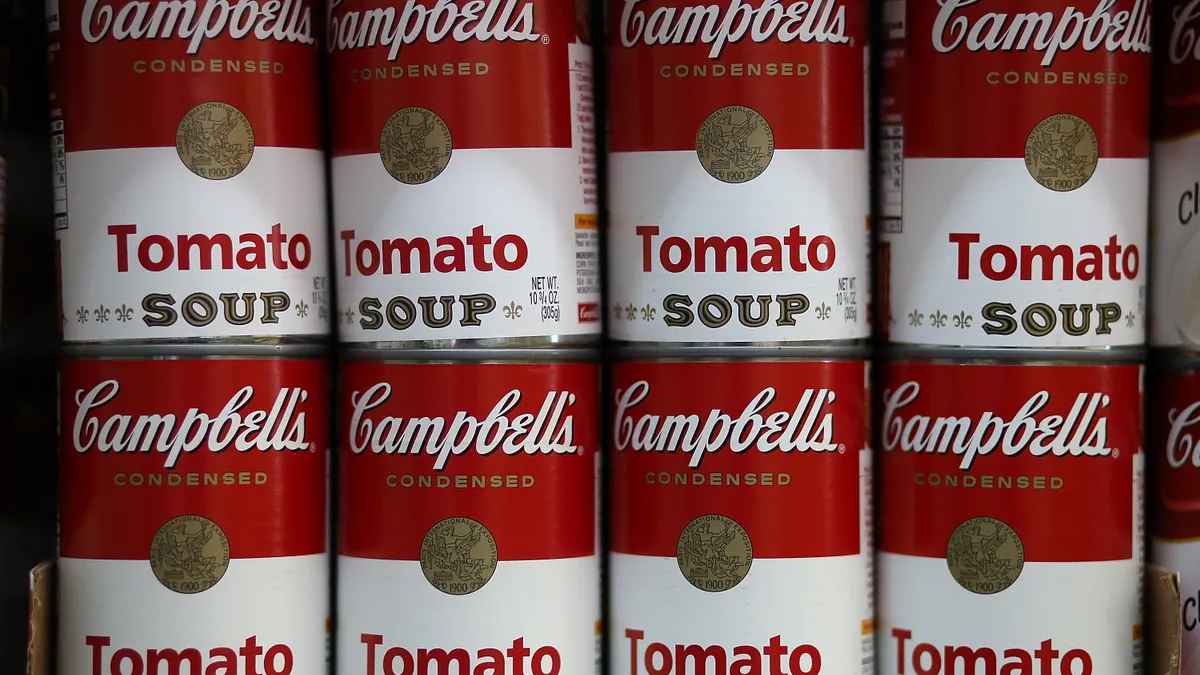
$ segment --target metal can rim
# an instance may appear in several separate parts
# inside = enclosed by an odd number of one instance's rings
[[[67,344],[62,346],[60,352],[62,358],[72,360],[103,359],[124,360],[168,360],[215,358],[238,359],[318,359],[327,357],[331,352],[326,344],[237,343],[179,344],[150,344],[122,344],[89,345]]]
[[[874,355],[869,345],[847,345],[799,346],[777,344],[757,346],[732,346],[697,345],[678,347],[650,347],[621,345],[613,349],[613,362],[640,361],[673,362],[706,361],[758,362],[765,361],[868,361]]]
[[[1068,348],[1029,349],[1025,348],[943,348],[899,346],[891,345],[882,351],[880,359],[882,363],[901,361],[928,361],[959,364],[974,363],[989,364],[1036,365],[1137,365],[1146,362],[1147,355],[1145,347],[1111,347],[1100,350],[1083,350]]]
[[[437,364],[481,364],[536,363],[554,364],[561,363],[600,363],[601,350],[596,347],[584,347],[480,349],[476,348],[436,349],[393,349],[363,348],[343,345],[338,353],[338,360],[343,363],[368,361],[373,362]]]

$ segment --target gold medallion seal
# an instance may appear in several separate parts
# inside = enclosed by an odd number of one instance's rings
[[[1023,544],[1014,529],[999,519],[988,517],[974,517],[960,524],[950,535],[947,546],[947,565],[952,576],[962,587],[974,593],[985,595],[997,593],[1006,589],[1014,583],[1020,575],[1025,561]]]
[[[230,561],[230,547],[226,534],[214,521],[199,515],[182,515],[167,521],[156,533],[152,540],[149,559],[152,570],[158,580],[167,588],[180,594],[193,594],[205,591],[216,585],[228,569]]]
[[[488,582],[496,570],[498,562],[497,544],[489,530],[479,522],[466,517],[451,517],[438,522],[426,534],[420,547],[420,566],[428,582],[442,592],[452,595],[467,595],[480,589]]]
[[[746,577],[752,565],[753,551],[750,537],[744,528],[731,518],[719,515],[703,515],[687,524],[680,535],[677,546],[677,563],[684,577],[696,588],[709,592],[721,592],[735,587]]]
[[[240,174],[250,163],[255,147],[253,130],[247,116],[235,107],[226,103],[213,101],[200,104],[190,110],[181,121],[177,129],[176,144],[177,152],[181,160],[187,168],[200,177],[213,180],[224,180]]]
[[[1098,140],[1092,127],[1082,118],[1072,114],[1053,114],[1037,124],[1028,135],[1025,146],[1025,162],[1030,175],[1045,188],[1059,192],[1069,192],[1082,186],[1093,176],[1098,164]]]
[[[770,163],[774,152],[774,134],[765,118],[758,112],[748,107],[735,105],[720,108],[708,116],[697,131],[696,148],[698,158],[705,171],[721,182],[735,184],[748,182],[762,174]]]
[[[386,170],[396,180],[409,185],[417,185],[429,182],[438,177],[448,165],[453,149],[451,135],[447,125],[441,117],[429,109],[421,107],[406,107],[394,113],[384,125],[380,139],[380,156]]]

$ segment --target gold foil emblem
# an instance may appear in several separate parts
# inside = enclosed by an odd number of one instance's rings
[[[167,588],[180,594],[194,594],[208,590],[219,582],[229,567],[230,559],[230,547],[226,534],[214,521],[199,515],[183,515],[170,520],[160,527],[152,540],[149,558],[152,570],[158,580]]]
[[[425,535],[420,550],[420,566],[428,582],[442,592],[452,595],[465,595],[475,592],[487,584],[497,568],[498,560],[497,545],[493,536],[485,526],[473,519],[461,517],[451,517],[438,522]]]
[[[421,107],[407,107],[395,112],[384,125],[380,139],[380,157],[385,168],[395,180],[411,185],[417,185],[429,182],[438,177],[448,165],[453,149],[451,135],[447,125],[441,117],[429,109]]]
[[[232,105],[220,102],[205,102],[191,109],[181,121],[177,129],[176,144],[177,152],[181,160],[187,168],[200,177],[212,180],[224,180],[240,174],[248,165],[255,149],[253,129],[246,115]]]
[[[947,546],[947,564],[951,574],[960,586],[974,593],[985,595],[997,593],[1010,587],[1020,575],[1025,561],[1023,544],[1014,529],[999,519],[988,517],[974,517],[960,524],[951,534]]]
[[[1098,140],[1092,127],[1083,119],[1075,115],[1063,113],[1052,115],[1039,122],[1028,135],[1025,146],[1025,162],[1030,175],[1045,188],[1059,192],[1069,192],[1082,186],[1093,176],[1098,164]]]
[[[774,153],[775,143],[773,132],[766,120],[760,113],[748,107],[735,105],[721,108],[709,115],[699,128],[696,138],[696,149],[698,158],[705,171],[718,180],[732,184],[745,183],[761,175],[770,163]]]
[[[753,549],[749,535],[743,527],[731,518],[719,515],[705,515],[692,520],[683,530],[677,543],[677,563],[684,577],[696,588],[709,592],[721,592],[735,587],[746,577],[752,565]]]

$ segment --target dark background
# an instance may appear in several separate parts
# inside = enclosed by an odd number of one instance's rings
[[[4,227],[0,295],[0,672],[17,673],[24,671],[28,609],[28,572],[32,566],[55,555],[56,455],[56,382],[57,310],[53,246],[46,41],[43,6],[39,0],[0,0],[0,155],[7,159],[6,222]]]

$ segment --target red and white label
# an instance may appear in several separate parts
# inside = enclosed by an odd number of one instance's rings
[[[52,101],[56,236],[60,253],[64,340],[85,341],[327,334],[330,329],[323,161],[319,137],[314,4],[308,0],[151,0],[49,0],[47,6],[53,86]]]
[[[338,307],[342,340],[355,342],[520,337],[600,333],[599,264],[592,72],[586,3],[563,0],[495,0],[471,1],[329,0],[327,21],[334,123],[333,164]],[[395,156],[420,177],[393,176]]]
[[[611,675],[700,672],[872,673],[870,511],[870,451],[868,447],[869,365],[860,361],[802,362],[634,362],[614,364],[611,424],[611,612]],[[759,611],[768,604],[794,608],[785,613]],[[698,548],[703,554],[694,559],[680,552]]]
[[[1140,664],[1142,531],[1141,367],[1133,365],[974,365],[903,361],[887,365],[883,403],[879,564],[879,644],[882,673],[975,673],[982,662],[988,674],[1038,666],[1045,672],[1112,674],[1135,672]]]
[[[59,558],[59,662],[66,671],[115,675],[189,666],[197,673],[221,663],[231,672],[318,675],[326,666],[328,560],[326,553],[327,379],[325,363],[317,360],[216,359],[212,360],[65,360],[61,367],[61,485]]]
[[[1154,100],[1153,182],[1151,224],[1155,272],[1152,279],[1152,300],[1155,310],[1152,316],[1150,342],[1157,346],[1200,347],[1200,238],[1195,235],[1200,226],[1200,0],[1172,0],[1158,5],[1160,22],[1156,32],[1155,76],[1158,90]]]
[[[1164,370],[1155,373],[1151,393],[1153,403],[1149,408],[1149,442],[1152,485],[1149,501],[1151,511],[1152,537],[1151,559],[1155,564],[1180,573],[1182,608],[1182,673],[1194,672],[1200,662],[1200,528],[1200,456],[1196,442],[1200,439],[1200,373],[1193,369]]]
[[[642,342],[784,341],[863,338],[868,335],[869,170],[865,136],[866,3],[859,0],[827,0],[781,3],[771,0],[724,0],[704,6],[677,0],[615,0],[608,6],[610,102],[610,224],[608,263],[612,285],[609,317],[615,339]]]
[[[351,361],[342,370],[340,453],[341,489],[339,572],[339,672],[359,674],[449,672],[426,669],[439,660],[457,662],[462,673],[499,658],[502,672],[558,674],[597,672],[600,594],[596,489],[599,477],[598,418],[598,367],[593,364],[415,364]],[[419,614],[404,609],[421,606]]]
[[[951,0],[907,4],[907,71],[922,74],[908,79],[904,122],[903,225],[885,230],[891,341],[937,345],[1072,347],[1140,344],[1144,341],[1149,138],[1150,0],[1095,0],[1083,6],[1067,1],[1002,3],[997,0]]]

